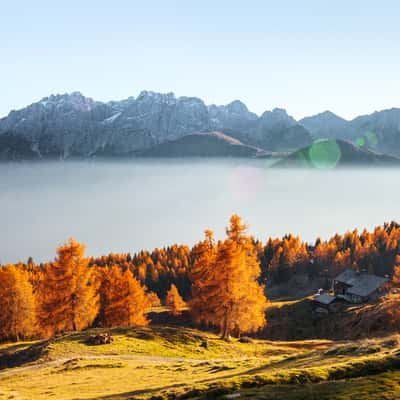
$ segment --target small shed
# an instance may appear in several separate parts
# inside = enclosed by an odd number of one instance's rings
[[[316,309],[321,308],[325,310],[332,311],[334,311],[334,307],[333,305],[337,298],[338,297],[327,294],[318,294],[314,296],[313,300],[313,304]]]

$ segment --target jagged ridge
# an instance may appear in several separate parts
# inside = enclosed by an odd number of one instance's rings
[[[328,111],[297,121],[291,117],[282,109],[267,111],[260,116],[249,111],[245,104],[238,100],[222,106],[212,105],[207,106],[201,99],[194,97],[177,97],[172,93],[163,94],[144,90],[137,98],[131,97],[120,101],[100,102],[84,96],[78,92],[60,95],[52,95],[17,111],[11,111],[7,117],[0,119],[0,159],[11,159],[90,157],[99,154],[117,156],[137,154],[160,144],[178,139],[191,134],[218,131],[238,140],[245,145],[256,147],[267,151],[282,152],[295,151],[312,143],[313,139],[326,138],[343,139],[376,151],[400,156],[400,109],[394,108],[359,117],[348,121]]]
[[[193,133],[219,131],[239,140],[246,145],[258,147],[267,150],[292,150],[311,142],[311,137],[307,130],[282,110],[276,109],[259,117],[255,114],[250,112],[242,102],[236,101],[224,106],[206,106],[202,100],[194,97],[177,97],[172,93],[162,94],[143,90],[137,98],[131,97],[122,101],[98,102],[84,96],[78,92],[47,97],[21,110],[13,111],[6,117],[0,120],[0,136],[15,137],[29,143],[30,151],[38,158],[55,158],[88,157],[99,154],[116,156],[134,154],[162,143],[180,138]],[[13,158],[25,158],[25,152],[20,152],[7,146],[7,151],[0,147],[0,153],[11,154]]]

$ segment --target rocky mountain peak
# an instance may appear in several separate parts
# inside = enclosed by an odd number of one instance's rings
[[[272,114],[273,113],[277,115],[283,115],[287,116],[288,115],[286,110],[282,108],[277,107],[272,110]]]
[[[337,115],[332,112],[328,110],[325,111],[310,117],[306,117],[301,120],[300,122],[304,121],[305,120],[310,120],[331,121],[331,122],[338,121],[346,121],[346,120]]]
[[[227,110],[233,113],[240,114],[247,114],[249,111],[247,107],[244,103],[239,100],[235,100],[230,103],[226,105]]]
[[[171,92],[167,93],[159,93],[152,91],[148,91],[144,90],[143,92],[142,90],[136,100],[139,102],[149,102],[164,103],[168,103],[175,102],[176,100],[175,94]]]
[[[297,121],[293,118],[287,114],[286,110],[281,108],[274,108],[272,111],[268,111],[264,112],[261,116],[261,118],[264,122],[265,123],[273,125],[278,125],[276,124],[290,126],[297,125]]]
[[[332,112],[328,110],[326,110],[319,114],[319,115],[326,118],[342,118]]]
[[[52,95],[43,98],[39,101],[39,105],[45,108],[58,108],[67,109],[84,112],[91,111],[95,105],[95,101],[93,99],[83,96],[80,92],[76,91],[76,92]]]

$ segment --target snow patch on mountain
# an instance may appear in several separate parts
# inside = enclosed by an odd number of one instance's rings
[[[111,123],[117,119],[122,113],[123,112],[118,112],[110,117],[106,118],[103,122],[104,123]]]

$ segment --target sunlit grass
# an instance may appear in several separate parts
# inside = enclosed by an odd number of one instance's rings
[[[255,340],[251,343],[241,343],[237,340],[227,344],[214,334],[187,328],[159,327],[118,329],[111,330],[115,341],[111,345],[89,346],[85,342],[89,335],[103,330],[96,330],[63,336],[50,342],[41,356],[35,361],[21,366],[0,371],[0,399],[114,399],[171,397],[203,398],[241,391],[246,398],[266,398],[305,399],[311,392],[325,397],[334,390],[333,380],[342,382],[338,384],[337,399],[349,399],[354,386],[350,381],[343,385],[342,379],[361,379],[366,388],[377,385],[389,393],[398,393],[398,372],[389,375],[387,371],[398,369],[400,364],[399,335],[386,338],[346,342],[323,340],[283,341]],[[0,351],[7,349],[8,353],[28,346],[32,343],[2,344]],[[397,384],[387,384],[390,375]],[[201,345],[206,339],[208,343],[208,350]]]

